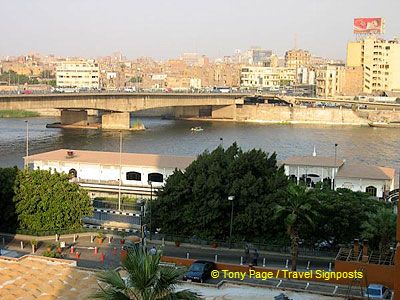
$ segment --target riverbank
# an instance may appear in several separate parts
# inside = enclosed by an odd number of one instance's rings
[[[0,110],[0,118],[22,118],[35,117],[39,117],[40,115],[39,113],[30,111],[20,110]]]

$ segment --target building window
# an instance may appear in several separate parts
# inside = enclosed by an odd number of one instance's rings
[[[377,193],[377,188],[373,186],[369,186],[367,187],[366,188],[366,193],[370,194],[371,195],[376,197]]]
[[[148,176],[148,181],[155,182],[163,182],[163,175],[159,173],[149,173]]]
[[[131,171],[126,173],[126,180],[142,181],[141,180],[141,173],[133,171]]]

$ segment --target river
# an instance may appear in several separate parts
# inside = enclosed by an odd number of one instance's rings
[[[222,142],[223,146],[227,147],[236,141],[243,149],[260,148],[270,153],[276,151],[279,160],[295,155],[312,155],[314,145],[318,155],[327,156],[334,156],[334,143],[338,144],[337,155],[349,162],[355,162],[395,167],[397,171],[400,167],[400,130],[395,128],[377,128],[350,126],[294,125],[271,125],[251,123],[189,121],[177,120],[163,120],[155,118],[142,118],[146,131],[123,132],[123,152],[149,153],[179,155],[196,155],[206,150],[211,150],[215,148]],[[39,118],[27,118],[29,125],[29,153],[31,154],[63,148],[105,151],[119,151],[119,133],[114,131],[67,129],[46,129],[45,124],[59,121],[58,118]],[[25,153],[26,126],[25,119],[10,119],[0,119],[0,167],[13,166],[22,166]],[[189,129],[195,126],[202,126],[205,131],[193,133]]]

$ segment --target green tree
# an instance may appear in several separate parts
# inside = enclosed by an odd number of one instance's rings
[[[32,170],[26,169],[19,172],[16,179],[14,200],[20,229],[27,229],[36,231],[47,230],[54,230],[78,228],[82,226],[82,217],[91,215],[92,209],[89,197],[86,191],[80,188],[78,184],[69,182],[68,174],[62,174],[45,170]]]
[[[15,209],[15,205],[13,201],[14,193],[14,186],[18,171],[17,166],[12,168],[0,168],[0,221],[0,229],[8,232],[15,230],[17,225],[17,221]]]
[[[321,189],[314,189],[310,191],[311,195],[318,200],[317,215],[314,220],[316,226],[313,228],[306,228],[304,234],[309,243],[312,244],[322,240],[332,241],[334,245],[350,243],[353,239],[361,237],[362,231],[362,224],[369,219],[368,214],[376,211],[380,207],[385,207],[382,202],[377,201],[368,194],[361,192],[354,192],[348,189],[339,189],[335,191],[328,188]]]
[[[19,74],[15,72],[10,70],[10,71],[1,73],[0,76],[0,81],[10,82],[10,84],[26,84],[24,83],[33,84],[37,84],[38,82],[37,78],[32,77],[32,78],[25,75]]]
[[[177,286],[179,278],[183,274],[180,270],[173,268],[162,268],[160,265],[160,254],[152,255],[148,254],[141,247],[137,249],[128,251],[126,259],[122,261],[122,271],[126,272],[127,276],[126,280],[123,279],[118,271],[111,270],[101,273],[97,278],[106,285],[100,285],[101,290],[94,295],[93,298],[102,299],[117,300],[126,299],[150,300],[167,299],[200,299],[196,293],[186,290],[175,292],[175,287]]]
[[[363,238],[368,239],[371,246],[376,249],[379,249],[380,254],[385,254],[390,248],[390,244],[395,240],[396,226],[396,216],[390,208],[381,207],[376,212],[368,214],[368,220],[363,223],[362,226],[363,231],[362,236]]]
[[[310,191],[305,188],[304,186],[292,184],[288,186],[286,199],[281,204],[277,204],[275,210],[275,219],[283,219],[286,226],[288,235],[290,236],[291,244],[291,267],[292,271],[295,271],[297,267],[298,252],[301,227],[308,226],[314,227],[314,219],[317,214],[317,202],[313,198]]]
[[[254,149],[246,152],[242,151],[235,143],[234,144],[225,150],[221,146],[210,153],[206,152],[200,155],[184,172],[177,170],[168,178],[164,187],[158,194],[158,199],[154,200],[151,206],[153,228],[161,228],[161,232],[176,235],[196,236],[202,238],[216,240],[227,240],[229,236],[231,205],[228,196],[234,196],[233,236],[237,240],[247,239],[259,241],[274,237],[284,229],[282,225],[272,221],[273,209],[276,202],[284,195],[288,180],[282,168],[277,167],[275,154],[269,155],[262,151]]]

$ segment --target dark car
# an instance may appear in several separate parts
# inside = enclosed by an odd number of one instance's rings
[[[183,275],[183,280],[190,281],[194,281],[203,283],[203,282],[211,277],[211,271],[215,269],[216,267],[214,262],[198,260],[193,263],[187,272]]]

